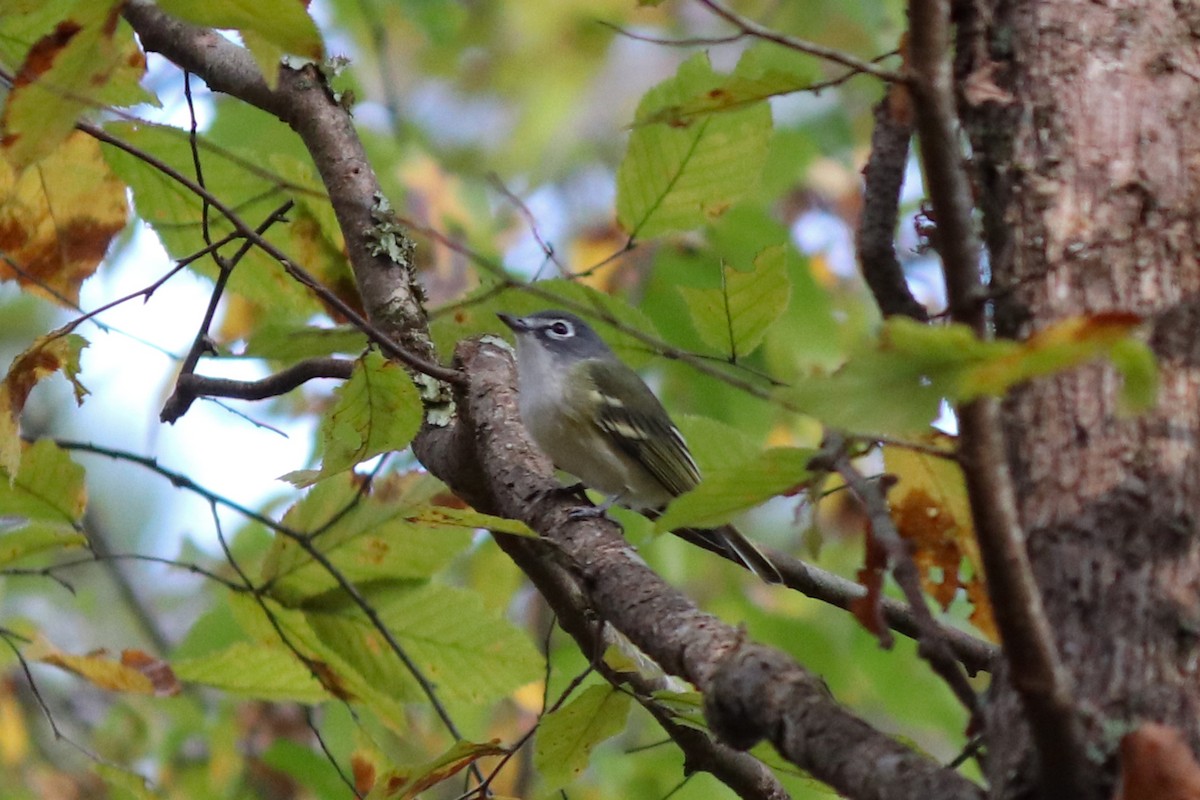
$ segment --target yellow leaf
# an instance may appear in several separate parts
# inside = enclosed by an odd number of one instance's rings
[[[75,131],[50,155],[20,173],[9,161],[0,158],[0,251],[6,256],[0,260],[0,280],[14,280],[34,293],[71,308],[77,305],[80,284],[94,273],[115,235],[125,227],[128,211],[124,184],[112,174],[100,153],[98,143],[84,134]]]
[[[124,651],[120,660],[113,659],[106,651],[102,650],[83,655],[70,654],[59,649],[43,636],[39,636],[23,653],[27,659],[53,665],[74,673],[103,689],[160,696],[171,696],[178,693],[181,688],[167,664],[140,651],[134,650]]]
[[[19,437],[19,420],[30,392],[39,381],[59,370],[73,384],[77,403],[81,403],[88,390],[76,379],[80,368],[80,353],[87,343],[82,337],[72,334],[64,335],[56,331],[36,339],[32,345],[14,359],[0,386],[0,469],[11,477],[17,475],[20,462],[21,445]]]
[[[6,679],[0,685],[0,762],[10,768],[25,761],[29,751],[29,735],[20,706],[14,694],[12,680]]]

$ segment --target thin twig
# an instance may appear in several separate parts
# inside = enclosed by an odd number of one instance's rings
[[[764,554],[776,567],[783,579],[783,585],[815,599],[848,611],[856,601],[867,595],[862,585],[781,552],[764,548]],[[954,656],[970,674],[989,671],[999,654],[998,648],[961,630],[942,625],[934,620],[937,637],[946,643]],[[909,605],[884,596],[881,600],[882,619],[892,630],[915,640],[920,640],[924,629],[917,612]]]
[[[370,34],[370,40],[379,74],[378,78],[385,97],[384,105],[388,113],[393,132],[397,132],[397,125],[402,116],[403,103],[401,91],[402,84],[393,67],[393,56],[390,44],[389,28],[379,17],[379,4],[370,0],[359,0],[359,8]]]
[[[334,767],[340,778],[358,799],[363,797],[351,777],[347,775],[337,761],[315,721],[313,715],[313,708],[304,705],[303,710],[306,723],[312,733],[325,757]]]
[[[201,187],[207,189],[198,147],[198,127],[191,87],[191,72],[184,70],[184,92],[190,123],[188,135],[189,149],[191,153],[196,182]],[[208,245],[212,244],[210,225],[211,205],[207,199],[202,198],[202,235],[204,242]],[[214,257],[223,275],[233,266],[224,264],[220,256],[214,252]]]
[[[1030,565],[1009,466],[998,401],[984,397],[958,406],[960,455],[995,618],[1005,646],[1002,651],[1011,669],[1010,679],[1023,704],[1039,759],[1043,791],[1050,797],[1084,796],[1089,772],[1071,678],[1063,666]],[[929,195],[937,218],[936,245],[942,258],[952,319],[969,325],[983,338],[989,333],[979,258],[981,250],[972,219],[973,203],[957,134],[951,67],[946,54],[950,27],[949,0],[910,0],[911,87],[917,111],[917,124]]]
[[[8,567],[0,570],[0,576],[39,577],[49,578],[58,582],[74,594],[74,588],[63,579],[56,575],[58,571],[71,569],[82,566],[95,564],[108,560],[130,560],[159,564],[187,571],[218,583],[231,591],[242,592],[246,591],[245,586],[191,562],[181,562],[167,558],[135,553],[109,553],[104,555],[94,554],[90,557],[65,561],[42,568],[28,568]]]
[[[734,43],[750,35],[747,31],[743,31],[722,37],[688,37],[676,39],[652,36],[635,32],[609,21],[603,20],[597,20],[598,23],[620,35],[633,40],[664,46],[675,47],[707,47]]]
[[[532,235],[548,261],[554,264],[562,275],[568,276],[568,269],[559,261],[553,245],[544,240],[540,231],[537,220],[524,201],[507,187],[498,174],[493,172],[488,174],[488,181],[493,187],[497,191],[514,206],[524,219]]]
[[[687,724],[677,722],[674,716],[654,695],[667,687],[665,680],[647,677],[638,672],[616,672],[607,666],[602,658],[592,659],[593,666],[614,686],[629,686],[633,697],[656,719],[682,752],[689,769],[707,771],[726,784],[741,797],[765,800],[787,800],[788,795],[770,769],[749,753],[739,752],[714,740],[707,734]],[[496,535],[496,542],[528,574],[556,615],[563,630],[569,634],[583,653],[603,653],[615,640],[615,628],[597,621],[585,591],[573,574],[545,557],[543,544],[521,537]]]
[[[185,374],[192,374],[203,353],[209,349],[209,332],[225,287],[233,271],[254,245],[250,240],[244,240],[234,255],[227,259],[220,257],[215,250],[211,250],[219,270],[205,313],[192,345],[181,366],[181,371]],[[273,211],[254,229],[261,237],[275,224],[286,220],[286,215],[294,205],[294,200],[288,199]]]
[[[716,0],[698,0],[702,5],[740,30],[748,35],[852,68],[862,73],[866,73],[890,82],[904,82],[907,78],[899,73],[880,67],[873,62],[864,60],[841,51],[798,38],[786,35],[739,15]]]
[[[223,397],[247,400],[259,400],[282,395],[313,379],[325,378],[348,379],[352,374],[355,362],[347,359],[329,357],[305,360],[263,379],[247,381],[202,376],[194,374],[181,374],[178,379],[175,395],[181,398],[180,402],[188,404],[197,397]]]
[[[54,739],[65,743],[95,763],[117,766],[86,748],[62,732],[55,719],[33,676],[29,663],[17,645],[18,641],[28,642],[28,640],[9,629],[0,627],[0,638],[13,652],[27,681],[34,698],[50,726]]]
[[[290,438],[287,433],[280,428],[254,418],[248,414],[237,408],[214,397],[202,397],[201,399],[212,403],[221,409],[237,418],[247,422],[257,428],[268,431],[280,436],[285,439]]]
[[[133,299],[140,297],[148,301],[158,289],[187,266],[205,255],[235,239],[240,238],[240,234],[230,233],[225,237],[199,250],[184,258],[177,260],[171,269],[162,276],[143,288],[102,305],[79,316],[60,329],[60,333],[65,334],[75,330],[80,324],[91,319],[104,312]],[[101,324],[102,329],[108,330],[108,326]]]

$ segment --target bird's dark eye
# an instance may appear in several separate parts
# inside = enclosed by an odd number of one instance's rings
[[[548,333],[555,338],[567,338],[573,335],[573,327],[567,322],[559,320],[553,323],[547,329]]]

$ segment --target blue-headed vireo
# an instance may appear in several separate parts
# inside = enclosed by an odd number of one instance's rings
[[[596,513],[601,513],[615,502],[655,517],[672,499],[699,485],[701,475],[684,439],[653,392],[633,370],[621,362],[599,335],[580,318],[568,312],[547,309],[521,318],[501,313],[498,317],[516,333],[520,413],[533,440],[558,467],[609,498]],[[732,526],[713,529],[676,531],[681,536],[732,558],[768,582],[783,582],[776,567]]]

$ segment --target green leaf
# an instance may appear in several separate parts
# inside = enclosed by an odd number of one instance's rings
[[[545,715],[539,724],[534,751],[534,764],[548,787],[563,787],[579,777],[587,767],[593,749],[607,739],[621,732],[626,724],[631,701],[627,694],[607,685],[594,685],[583,690],[572,700],[560,708]]]
[[[254,30],[242,30],[242,36],[243,42],[260,70],[267,85],[273,89],[278,85],[280,67],[287,53],[285,49]]]
[[[721,265],[722,287],[714,289],[679,288],[692,315],[692,321],[702,340],[711,347],[735,360],[755,350],[761,343],[768,329],[786,310],[791,292],[787,263],[788,247],[784,244],[762,250],[755,259],[753,272],[744,272]]]
[[[699,730],[710,731],[703,712],[704,702],[704,695],[697,691],[674,691],[665,689],[656,691],[652,695],[656,703],[671,713],[675,721],[689,726]]]
[[[335,697],[370,708],[387,726],[399,731],[408,727],[403,702],[417,700],[422,697],[415,681],[374,627],[361,618],[328,614],[311,614],[287,608],[268,598],[261,599],[275,621],[274,625],[256,600],[242,595],[230,595],[229,601],[238,623],[252,638],[269,647],[281,647],[280,630],[287,637],[287,641],[317,667],[323,688]]]
[[[467,510],[435,505],[429,491],[445,488],[430,477],[413,473],[376,481],[371,494],[362,495],[360,486],[348,473],[323,480],[285,514],[283,524],[296,532],[316,534],[310,541],[346,579],[355,582],[378,580],[427,578],[438,572],[467,549],[478,527],[521,535],[530,533],[524,524]],[[276,535],[263,566],[263,580],[271,583],[271,595],[291,605],[338,586],[336,579],[290,536]]]
[[[322,466],[317,474],[293,480],[296,485],[307,485],[321,478],[351,469],[358,464],[383,453],[405,448],[418,431],[422,416],[422,407],[419,395],[408,374],[399,366],[387,360],[377,352],[371,351],[359,360],[350,379],[334,392],[335,402],[322,418],[320,437],[323,454]]]
[[[33,525],[24,530],[13,532],[5,532],[5,522],[10,521],[9,514],[1,514],[0,519],[0,567],[6,566],[16,561],[35,554],[53,550],[86,546],[87,540],[83,534],[61,530],[55,530]]]
[[[51,549],[82,546],[86,544],[86,538],[79,530],[86,503],[83,468],[73,462],[67,453],[48,440],[40,440],[27,448],[22,458],[19,472],[11,482],[0,480],[0,566],[29,555]]]
[[[342,798],[352,796],[328,756],[308,745],[279,736],[259,756],[262,763],[291,777],[311,798]]]
[[[620,223],[632,236],[649,237],[665,232],[691,229],[720,216],[757,185],[766,158],[771,130],[771,111],[764,101],[740,109],[671,126],[653,119],[665,108],[719,87],[724,77],[713,72],[706,54],[700,53],[682,64],[676,76],[656,86],[643,99],[637,111],[637,121],[617,176],[617,210]]]
[[[1127,339],[1115,343],[1108,353],[1108,357],[1123,378],[1122,399],[1124,407],[1132,411],[1144,411],[1150,409],[1157,402],[1158,382],[1157,363],[1154,354],[1146,343],[1135,339]]]
[[[967,400],[983,395],[1000,396],[1014,385],[1040,376],[1054,374],[1101,357],[1108,357],[1117,368],[1132,370],[1135,383],[1134,396],[1140,394],[1147,404],[1153,401],[1156,369],[1150,350],[1133,335],[1143,322],[1138,315],[1121,312],[1110,312],[1064,319],[1036,333],[1023,343],[1003,342],[986,343],[1004,348],[977,348],[982,357],[965,365],[961,375],[951,375],[955,382],[950,396],[956,400]],[[926,337],[920,335],[909,341],[917,328],[905,326],[892,333],[898,346],[909,351],[925,347]],[[946,359],[953,366],[954,357]]]
[[[223,649],[201,656],[175,661],[172,665],[178,680],[201,684],[240,696],[275,702],[290,701],[313,704],[330,699],[330,695],[313,676],[309,669],[290,651],[282,646],[268,646],[247,642],[237,642]]]
[[[541,678],[544,667],[543,658],[524,631],[485,607],[479,595],[467,590],[432,583],[423,585],[397,587],[375,597],[381,617],[401,642],[422,671],[449,698],[457,698],[472,704],[482,704],[499,699],[525,684]]]
[[[924,378],[919,366],[893,354],[867,349],[857,353],[833,375],[801,378],[779,394],[795,409],[816,418],[827,425],[863,434],[904,434],[926,430],[938,416],[943,395],[942,390]]]
[[[729,467],[748,461],[757,456],[760,448],[752,438],[739,428],[710,418],[690,415],[679,415],[674,419],[697,463],[703,476],[711,471]]]
[[[320,61],[323,57],[324,51],[319,31],[306,10],[306,4],[295,0],[219,0],[163,0],[157,4],[165,11],[194,24],[258,34],[264,41],[277,45],[281,51]],[[274,70],[264,70],[264,75],[269,81],[274,82]]]
[[[249,642],[250,640],[234,617],[232,608],[229,603],[221,601],[215,604],[199,616],[188,631],[184,639],[173,648],[171,655],[174,659],[185,660],[206,656],[227,648],[239,642]]]
[[[332,328],[318,327],[287,320],[267,322],[260,326],[247,341],[243,352],[244,356],[289,362],[338,354],[359,354],[367,348],[368,340],[362,332],[350,326]]]
[[[97,760],[91,766],[92,771],[102,779],[109,792],[105,795],[112,800],[160,800],[163,796],[150,788],[146,779],[142,776],[114,765]]]
[[[773,97],[809,89],[819,76],[816,60],[772,43],[758,43],[747,49],[732,74],[722,77],[715,86],[687,97],[678,102],[663,107],[649,117],[649,121],[660,122],[677,127],[702,116],[741,109]]]
[[[1000,396],[1018,383],[1065,370],[1102,356],[1111,356],[1115,367],[1128,374],[1131,386],[1125,397],[1144,406],[1153,401],[1156,383],[1152,354],[1132,336],[1142,321],[1136,315],[1115,312],[1064,319],[1024,341],[981,341],[964,325],[929,326],[904,318],[892,318],[884,324],[877,339],[863,347],[831,377],[802,380],[781,395],[795,408],[833,426],[864,434],[909,434],[925,430],[937,415],[940,401],[963,402],[983,395]]]
[[[775,496],[795,490],[809,477],[808,463],[817,451],[804,448],[771,448],[746,461],[711,470],[706,474],[698,487],[674,500],[654,525],[658,531],[668,531],[686,527],[711,528],[728,522],[738,513],[758,505]]]
[[[120,3],[79,0],[56,23],[53,29],[42,31],[26,53],[0,120],[4,134],[2,147],[8,161],[19,170],[53,152],[70,133],[81,114],[96,107],[157,101],[139,86],[145,67],[145,60],[129,26],[120,16]],[[23,37],[34,35],[34,29],[27,28],[16,34]],[[34,16],[38,24],[50,21]]]

